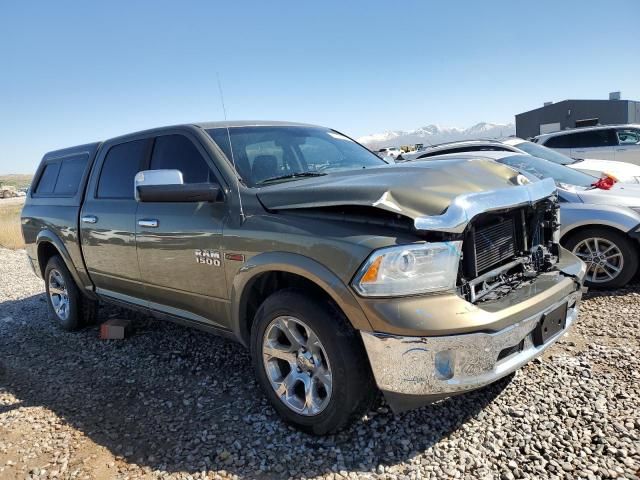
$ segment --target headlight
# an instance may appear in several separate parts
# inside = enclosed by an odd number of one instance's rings
[[[353,281],[353,286],[357,292],[364,296],[401,296],[454,289],[456,284],[462,241],[457,241],[415,244],[386,248],[373,252],[357,273]]]
[[[640,183],[640,176],[637,176],[633,177],[635,181],[635,183]],[[629,182],[632,183],[634,182]]]

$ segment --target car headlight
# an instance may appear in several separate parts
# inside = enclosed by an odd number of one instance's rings
[[[640,183],[640,176],[636,176],[632,178],[635,180],[635,183]],[[631,183],[633,183],[632,181]]]
[[[357,273],[352,284],[358,293],[364,296],[401,296],[448,290],[454,289],[456,283],[459,261],[461,254],[461,241],[412,244],[385,248],[373,252]]]

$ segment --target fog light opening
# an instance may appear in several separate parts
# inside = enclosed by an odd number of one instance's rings
[[[451,379],[454,375],[455,353],[450,350],[445,350],[436,353],[434,361],[435,367],[436,378],[440,380],[447,380]]]

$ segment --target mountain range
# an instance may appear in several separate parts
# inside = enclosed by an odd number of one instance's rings
[[[515,124],[497,124],[486,122],[480,122],[468,128],[446,127],[433,124],[407,131],[399,130],[387,131],[380,133],[368,135],[358,138],[359,142],[372,149],[382,148],[388,146],[393,146],[412,145],[417,143],[432,144],[461,140],[494,138],[498,138],[513,135],[515,134]]]

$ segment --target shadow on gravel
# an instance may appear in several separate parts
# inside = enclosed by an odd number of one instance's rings
[[[411,458],[453,432],[496,398],[508,383],[507,379],[477,392],[454,398],[395,417],[383,404],[343,433],[323,438],[312,437],[293,430],[283,424],[268,405],[254,380],[248,356],[240,345],[205,333],[141,317],[134,317],[134,333],[124,341],[102,341],[98,339],[98,327],[90,327],[76,333],[62,333],[49,322],[43,294],[0,305],[0,355],[0,387],[15,395],[19,403],[0,410],[0,415],[8,410],[36,406],[45,407],[126,462],[160,471],[196,473],[205,470],[225,470],[243,477],[278,478],[303,474],[309,476],[340,470],[374,471],[378,465],[393,465]],[[118,310],[102,308],[100,317],[128,315]]]
[[[587,292],[583,295],[583,299],[595,298],[600,297],[616,297],[624,295],[633,294],[640,292],[640,268],[639,271],[631,282],[625,286],[617,289],[599,289],[589,288]]]

